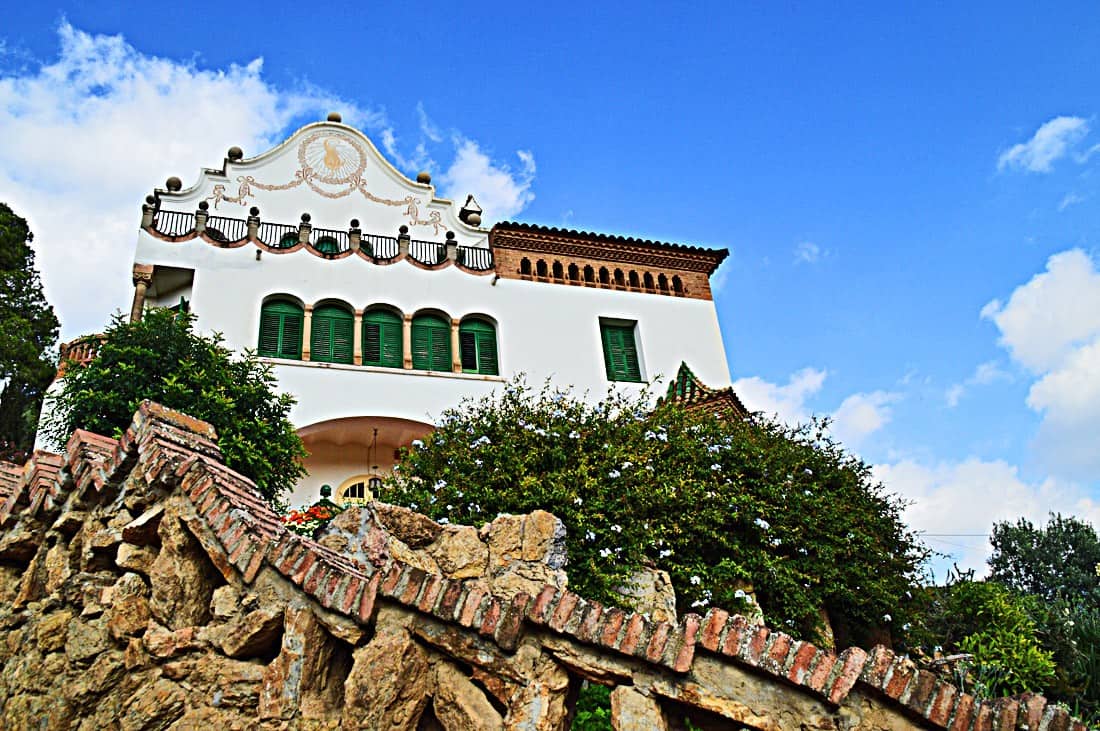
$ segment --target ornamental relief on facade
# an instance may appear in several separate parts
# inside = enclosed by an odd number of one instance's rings
[[[450,229],[442,222],[440,211],[432,211],[423,219],[420,208],[422,202],[419,197],[408,195],[398,200],[377,196],[368,190],[367,183],[363,176],[368,163],[367,152],[358,141],[346,135],[328,130],[320,130],[306,136],[298,146],[297,156],[299,167],[291,180],[280,183],[260,181],[250,174],[237,176],[238,189],[235,195],[229,195],[226,184],[213,185],[212,194],[205,199],[217,210],[222,202],[247,206],[254,203],[254,190],[279,191],[294,189],[304,185],[317,194],[328,199],[344,198],[357,192],[367,201],[390,207],[404,207],[403,215],[407,217],[409,227],[430,227],[435,236]]]

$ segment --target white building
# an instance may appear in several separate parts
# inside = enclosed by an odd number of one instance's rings
[[[728,252],[514,223],[481,228],[480,210],[471,197],[462,205],[436,197],[428,173],[410,181],[388,162],[364,135],[330,115],[330,121],[307,125],[277,147],[249,159],[232,147],[220,169],[204,169],[188,188],[175,177],[146,200],[134,265],[134,317],[146,306],[188,304],[202,330],[222,332],[229,348],[254,349],[273,364],[280,388],[298,397],[292,417],[309,451],[308,475],[291,498],[292,505],[313,501],[322,482],[333,485],[335,497],[359,495],[392,466],[396,450],[429,431],[434,418],[465,396],[482,396],[521,372],[535,385],[547,378],[601,398],[610,385],[636,389],[660,376],[671,379],[684,362],[707,384],[729,385],[729,372],[708,279]]]

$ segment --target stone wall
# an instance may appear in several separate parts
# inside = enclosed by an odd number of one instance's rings
[[[64,457],[39,453],[22,471],[0,468],[0,727],[7,729],[567,729],[583,681],[612,685],[613,720],[617,729],[679,729],[686,715],[702,729],[1084,729],[1063,711],[1037,696],[979,702],[882,648],[831,653],[718,610],[668,621],[587,601],[565,588],[560,523],[549,513],[503,517],[481,529],[441,526],[413,512],[380,504],[346,513],[316,541],[289,534],[246,479],[223,466],[210,426],[147,402],[120,442],[84,432],[74,433]]]

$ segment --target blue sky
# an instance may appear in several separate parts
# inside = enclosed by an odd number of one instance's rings
[[[387,5],[270,3],[262,7],[195,3],[185,6],[42,2],[7,7],[0,35],[0,197],[18,206],[38,232],[39,265],[69,337],[100,328],[110,310],[124,306],[140,197],[171,173],[190,181],[200,166],[216,164],[231,143],[255,153],[332,108],[373,137],[407,173],[430,168],[445,192],[476,192],[490,216],[731,249],[716,296],[734,382],[747,403],[793,421],[813,413],[834,416],[837,435],[866,459],[890,488],[916,501],[906,517],[963,566],[981,566],[990,522],[1024,515],[1042,521],[1049,509],[1100,519],[1100,294],[1098,231],[1100,153],[1100,5],[1063,3],[1056,13],[1028,3],[925,4],[900,11],[876,2],[835,8],[786,3],[529,7],[513,3]],[[78,235],[81,266],[73,267],[73,221],[89,222]]]

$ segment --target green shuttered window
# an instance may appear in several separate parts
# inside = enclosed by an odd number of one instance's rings
[[[411,329],[411,342],[413,369],[451,372],[452,369],[450,325],[444,318],[432,315],[420,315],[413,319]]]
[[[261,311],[259,339],[257,352],[259,356],[292,359],[301,359],[302,333],[304,317],[302,308],[290,302],[277,300],[264,304]]]
[[[486,375],[498,375],[496,332],[494,327],[490,323],[476,319],[470,319],[461,323],[459,330],[459,338],[462,369],[464,373],[476,373]]]
[[[363,347],[363,364],[367,365],[394,368],[401,368],[403,364],[403,322],[400,316],[385,310],[371,310],[364,314],[362,339]]]
[[[635,335],[635,324],[613,324],[601,321],[600,324],[606,373],[609,380],[618,381],[642,382]]]
[[[318,362],[353,363],[353,351],[354,319],[351,313],[335,305],[327,305],[314,308],[311,323],[311,345],[310,360]]]

